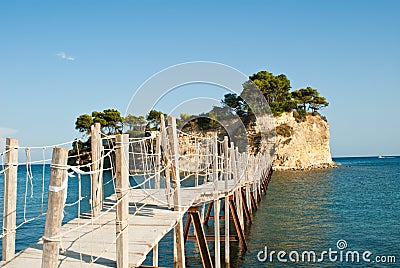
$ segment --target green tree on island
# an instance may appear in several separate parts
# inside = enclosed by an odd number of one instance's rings
[[[320,96],[318,90],[310,87],[308,87],[292,91],[290,81],[283,73],[276,76],[267,71],[261,71],[250,76],[250,80],[259,88],[266,99],[274,116],[278,116],[285,112],[289,112],[296,111],[295,115],[300,119],[304,119],[310,109],[314,114],[320,109],[329,105],[329,104],[324,97]],[[224,96],[222,103],[233,109],[234,112],[241,117],[245,117],[251,114],[249,106],[248,106],[240,95],[229,93]],[[244,89],[249,86],[246,82],[244,85]]]
[[[290,81],[285,74],[274,75],[267,71],[261,71],[250,76],[250,81],[243,84],[243,90],[241,95],[230,93],[225,95],[222,101],[223,107],[213,107],[212,111],[195,116],[187,114],[182,114],[177,124],[183,124],[193,130],[207,131],[211,129],[223,132],[223,129],[217,121],[224,119],[228,120],[233,113],[237,114],[242,120],[246,127],[250,128],[255,122],[255,117],[250,107],[244,100],[247,90],[251,90],[254,84],[259,88],[269,104],[271,111],[274,116],[279,116],[284,112],[292,112],[298,122],[304,121],[310,110],[312,115],[317,115],[319,110],[329,105],[325,97],[319,95],[318,90],[311,87],[303,88],[291,91],[291,86]],[[167,115],[160,111],[152,110],[145,116],[127,115],[126,118],[122,117],[119,111],[114,109],[106,109],[101,112],[95,111],[90,114],[82,114],[76,119],[75,126],[77,130],[85,135],[89,135],[91,126],[97,122],[101,124],[101,130],[104,134],[109,135],[126,132],[132,137],[139,137],[144,136],[146,131],[158,130],[160,125],[160,115],[163,113],[166,119]],[[85,142],[80,141],[73,144],[79,150],[90,151],[90,138]],[[257,142],[258,136],[250,138],[250,143],[257,147]]]
[[[318,91],[317,90],[310,87],[306,87],[298,90],[296,90],[291,93],[294,100],[297,106],[305,111],[308,110],[315,112],[320,109],[329,105],[330,104],[326,101],[325,97],[320,96]]]
[[[291,90],[290,80],[284,74],[280,74],[275,76],[271,73],[267,71],[261,71],[249,77],[254,83],[260,89],[267,101],[274,115],[278,115],[284,112],[292,111],[293,107],[293,103],[291,97],[290,88]]]
[[[129,127],[129,131],[142,131],[144,132],[147,122],[144,116],[137,116],[130,114],[128,114],[125,118],[125,126]]]
[[[75,123],[75,129],[82,133],[89,134],[90,132],[90,128],[93,123],[100,123],[103,133],[108,134],[113,134],[122,133],[124,119],[121,115],[120,112],[114,109],[106,109],[102,112],[94,111],[91,116],[87,114],[80,115],[77,119]]]
[[[93,125],[93,117],[88,114],[82,114],[84,115],[80,115],[76,120],[75,125],[75,129],[82,133],[87,134],[89,134],[91,125]]]
[[[146,119],[148,122],[146,129],[151,130],[158,130],[160,125],[160,118],[161,114],[164,114],[165,118],[167,118],[167,115],[160,111],[155,110],[151,110],[148,114],[146,118]]]

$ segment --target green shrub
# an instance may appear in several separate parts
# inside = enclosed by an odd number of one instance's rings
[[[304,122],[306,121],[307,112],[305,110],[301,109],[297,109],[296,111],[293,111],[293,116],[294,116],[297,123]]]
[[[291,137],[291,136],[293,133],[293,128],[285,124],[283,124],[276,127],[276,134],[284,137]]]

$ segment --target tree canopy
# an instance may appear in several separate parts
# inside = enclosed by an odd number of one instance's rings
[[[325,97],[320,96],[318,91],[317,90],[310,87],[306,87],[292,92],[292,96],[297,106],[304,110],[310,110],[314,112],[315,112],[320,109],[329,105],[330,104],[326,101]]]
[[[308,87],[291,91],[291,86],[290,81],[285,74],[274,75],[267,71],[261,71],[250,76],[249,79],[259,88],[266,99],[274,116],[278,116],[284,112],[290,112],[294,110],[301,116],[305,116],[307,111],[316,112],[322,108],[329,105],[324,96],[320,96],[318,90],[311,87]],[[233,111],[241,117],[251,115],[251,110],[240,95],[230,93],[223,96],[225,97],[221,102],[233,109]],[[244,85],[244,92],[247,86],[249,86],[247,82]]]
[[[129,130],[132,131],[144,131],[146,126],[147,122],[144,116],[137,116],[130,114],[128,114],[125,118],[125,126],[129,127]]]
[[[88,114],[81,114],[76,120],[75,125],[75,129],[82,133],[89,134],[90,132],[90,128],[93,123],[93,117]]]
[[[113,134],[122,133],[124,119],[121,115],[120,112],[114,109],[106,109],[101,112],[96,111],[92,112],[91,116],[87,114],[80,115],[77,119],[75,123],[75,127],[78,131],[86,134],[90,133],[90,128],[92,124],[96,123],[100,123],[102,131],[106,134]]]
[[[165,114],[164,115],[166,119],[167,115],[160,111],[155,110],[151,110],[147,115],[146,119],[148,123],[146,127],[146,129],[151,130],[158,130],[160,125],[160,118],[161,114]]]

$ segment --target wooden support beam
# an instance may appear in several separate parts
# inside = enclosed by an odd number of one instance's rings
[[[239,239],[240,244],[243,250],[245,251],[247,250],[247,246],[244,233],[242,226],[240,226],[241,222],[240,224],[239,218],[237,214],[236,207],[233,200],[233,196],[232,195],[229,201],[231,213],[234,219],[235,228]]]
[[[116,234],[117,238],[116,243],[116,252],[117,268],[129,268],[129,250],[128,246],[129,236],[128,231],[129,201],[128,197],[129,191],[129,134],[124,134],[122,135],[116,135],[116,142],[117,146],[116,153],[116,167],[115,190],[117,199],[116,214]]]
[[[257,203],[254,197],[254,193],[252,190],[250,193],[251,203],[254,211],[257,211],[258,207],[257,208]]]
[[[247,207],[251,215],[253,212],[253,207],[251,202],[250,193],[250,185],[247,185],[245,188],[245,194]]]
[[[265,182],[265,181],[264,179],[261,183],[261,189],[265,196],[267,190]]]
[[[248,224],[252,224],[251,216],[250,212],[248,208],[246,197],[245,191],[243,188],[241,191],[242,202],[244,211],[244,215],[246,220],[248,223]]]
[[[224,220],[225,222],[226,217],[221,215],[219,216],[220,220]],[[210,217],[209,215],[209,220],[214,220],[215,217],[212,215]],[[233,217],[231,216],[227,216],[230,218],[227,220],[233,220]],[[225,202],[222,204],[225,205]],[[229,208],[228,211],[229,213]],[[225,209],[224,211],[226,211]],[[229,203],[228,204],[229,206]]]
[[[162,266],[153,266],[155,265],[151,266],[145,265],[141,265],[137,268],[165,268]]]
[[[184,242],[186,243],[188,235],[189,235],[190,227],[192,218],[191,218],[190,214],[188,214],[186,220],[185,225],[183,230],[184,236]]]
[[[212,209],[214,204],[213,201],[210,201],[208,205],[204,221],[205,226],[206,225],[208,225],[208,223]]]
[[[67,168],[68,148],[54,148],[53,150],[48,197],[48,202],[45,227],[43,241],[42,268],[53,268],[58,267],[59,250],[60,242],[60,233],[63,215],[65,189],[68,187],[67,182]]]
[[[188,218],[191,218],[191,222],[193,222],[194,231],[195,235],[193,236],[187,236],[187,238],[191,240],[195,237],[198,243],[200,251],[203,267],[210,268],[214,267],[213,266],[211,257],[207,243],[207,240],[201,223],[200,214],[198,208],[199,207],[191,207],[188,211]]]
[[[2,260],[7,261],[11,259],[15,256],[15,241],[16,235],[15,231],[16,227],[16,210],[17,188],[18,157],[18,139],[8,138],[6,140],[6,159],[4,177],[4,190],[3,227],[3,231],[4,235],[2,239]]]
[[[232,242],[238,242],[239,240],[238,236],[234,235],[230,235],[228,238],[229,241]],[[215,241],[215,236],[213,235],[206,235],[206,240],[209,242]],[[187,240],[193,241],[197,239],[195,235],[188,235]],[[227,240],[225,236],[226,235],[221,235],[220,238],[221,241],[224,242]]]
[[[257,201],[260,202],[261,202],[262,198],[261,197],[260,191],[260,187],[257,187],[256,193],[257,195]]]
[[[100,167],[102,166],[101,159],[102,147],[102,142],[100,128],[100,123],[96,123],[91,126],[91,160],[92,162],[91,167],[91,171],[96,173],[91,174],[91,196],[92,216],[97,217],[100,213],[102,209],[103,205],[103,181]]]

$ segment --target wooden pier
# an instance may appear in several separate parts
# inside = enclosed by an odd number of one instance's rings
[[[41,240],[15,255],[11,246],[6,255],[4,245],[15,243],[15,231],[13,236],[3,232],[3,260],[0,267],[119,267],[140,267],[152,250],[153,267],[158,267],[158,244],[163,237],[173,229],[174,235],[174,262],[176,267],[185,267],[185,244],[187,240],[195,240],[199,245],[199,250],[204,267],[221,267],[221,262],[230,263],[230,243],[239,243],[243,250],[247,249],[246,239],[244,233],[245,223],[251,224],[251,214],[257,210],[257,204],[266,192],[272,173],[270,154],[250,156],[245,153],[239,153],[233,144],[228,144],[227,138],[220,142],[214,137],[210,141],[210,150],[203,155],[209,156],[210,170],[204,173],[207,179],[193,187],[181,187],[182,170],[182,166],[192,162],[202,152],[198,151],[191,156],[182,154],[174,120],[171,119],[166,130],[162,119],[161,131],[155,142],[157,147],[140,153],[153,164],[146,164],[154,171],[149,178],[155,181],[148,187],[130,187],[129,180],[131,173],[132,151],[129,146],[132,143],[126,135],[116,135],[115,140],[115,193],[102,200],[102,177],[98,175],[102,167],[99,163],[103,149],[101,143],[96,144],[96,140],[92,141],[92,150],[95,150],[91,172],[92,182],[91,213],[82,215],[61,226],[66,173],[67,169],[65,149],[54,148],[53,154],[45,232]],[[203,226],[214,220],[214,235],[205,235]],[[221,240],[224,244],[225,260],[221,260]],[[208,247],[209,241],[214,243],[215,251],[212,255]],[[7,169],[6,179],[13,178],[13,169]],[[229,230],[229,221],[234,222],[235,230]],[[197,169],[191,173],[197,179],[200,173]],[[207,212],[201,210],[202,204],[208,204]],[[221,219],[224,224],[224,233],[220,233]],[[15,152],[9,149],[8,156],[15,157]],[[219,213],[222,202],[224,206],[224,214]],[[17,143],[12,141],[9,148],[17,147]],[[190,225],[193,225],[194,234],[190,234]],[[97,140],[101,140],[100,135],[93,135]],[[160,182],[163,178],[164,188],[160,187]],[[94,127],[91,131],[99,131],[98,127]],[[8,158],[11,163],[16,159]],[[186,223],[182,222],[186,214]],[[11,221],[2,221],[7,225]],[[140,158],[144,166],[144,158]]]

